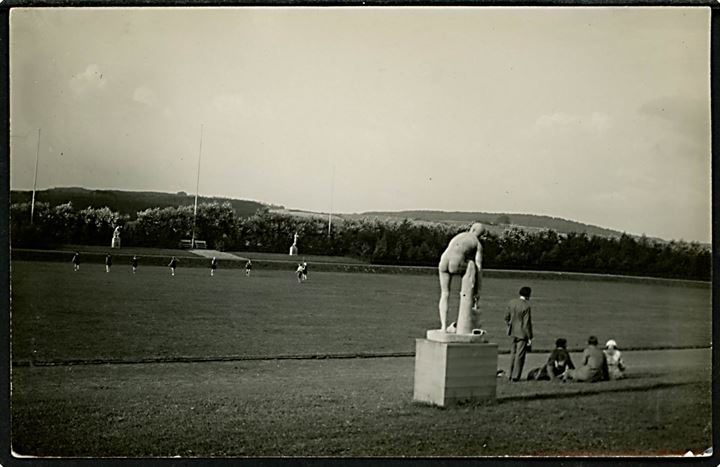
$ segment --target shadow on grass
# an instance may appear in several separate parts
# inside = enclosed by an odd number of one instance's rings
[[[671,379],[664,375],[646,373],[644,374],[635,374],[622,380],[597,382],[593,383],[573,383],[531,382],[511,383],[507,386],[499,382],[499,393],[510,391],[519,393],[503,395],[499,394],[494,400],[472,400],[460,401],[446,407],[442,407],[414,400],[413,405],[431,407],[439,410],[470,409],[507,404],[521,401],[525,402],[547,400],[574,399],[580,397],[614,393],[623,393],[646,392],[654,390],[691,386],[703,382],[699,378],[694,378],[679,380]]]
[[[548,392],[529,394],[524,394],[510,395],[496,398],[499,404],[518,401],[526,401],[550,399],[575,398],[579,396],[589,396],[607,393],[632,392],[642,392],[659,389],[663,389],[695,384],[698,382],[694,381],[654,382],[648,382],[644,384],[616,386],[607,386],[613,382],[597,383],[564,383],[565,385],[569,384],[576,385],[585,385],[585,387],[571,390],[563,390],[559,392]],[[593,384],[601,384],[604,386],[598,387],[586,387]]]

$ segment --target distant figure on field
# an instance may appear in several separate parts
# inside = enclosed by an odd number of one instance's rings
[[[211,265],[210,266],[211,270],[210,273],[211,277],[214,276],[214,271],[216,270],[217,266],[217,262],[215,257],[213,257],[211,261]]]
[[[529,372],[527,378],[529,380],[543,380],[560,381],[562,376],[567,369],[575,369],[574,365],[567,350],[567,341],[563,338],[558,338],[555,343],[556,348],[551,353],[545,365],[539,368],[534,369]]]
[[[308,267],[307,262],[303,262],[302,265],[303,268],[302,273],[302,280],[305,281],[307,280],[308,276]]]
[[[565,380],[569,379],[580,382],[594,382],[608,380],[608,367],[605,355],[603,351],[597,347],[598,343],[597,337],[591,335],[588,340],[588,345],[583,352],[583,365],[576,369],[568,369],[562,379]]]
[[[138,264],[138,260],[137,256],[134,255],[131,261],[132,269],[133,274],[135,274],[137,270]]]
[[[624,375],[625,367],[621,351],[617,349],[617,344],[615,340],[611,339],[606,342],[606,349],[604,352],[607,362],[609,379],[613,380],[622,379],[626,376]]]
[[[105,263],[106,269],[106,273],[109,273],[112,265],[112,256],[111,254],[107,254],[106,256]]]
[[[531,292],[531,288],[526,286],[519,289],[519,297],[511,300],[508,304],[505,316],[505,320],[507,327],[507,334],[512,338],[511,349],[511,358],[509,379],[516,382],[520,380],[525,360],[527,350],[531,345],[531,341],[533,337],[531,314],[531,307],[529,303]]]
[[[173,256],[168,266],[171,268],[172,277],[173,276],[175,275],[175,271],[177,264],[178,261],[175,256]]]
[[[484,230],[484,226],[479,223],[474,223],[468,232],[461,233],[452,238],[440,259],[438,270],[441,289],[441,294],[439,302],[440,329],[445,330],[447,326],[447,309],[452,276],[465,274],[469,262],[473,261],[476,269],[476,277],[473,289],[473,310],[477,309],[482,279],[482,246],[478,238]]]
[[[74,269],[75,272],[79,270],[80,264],[80,255],[78,251],[75,251],[74,255],[73,256],[72,261]]]
[[[296,270],[297,279],[298,283],[301,283],[303,279],[303,266],[300,262]]]
[[[250,275],[252,268],[252,262],[249,258],[245,265],[245,270],[246,276],[250,276]]]

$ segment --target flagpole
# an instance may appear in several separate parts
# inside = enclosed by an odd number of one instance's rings
[[[198,161],[197,174],[196,189],[194,205],[193,224],[192,231],[191,248],[195,248],[195,233],[196,221],[198,198],[199,189],[200,171],[200,167],[202,148],[203,124],[201,124],[200,131],[200,139]]]
[[[331,235],[332,216],[333,208],[334,185],[335,167],[333,163],[332,170],[331,187],[330,208],[328,224],[328,237],[332,236]]]
[[[33,187],[31,205],[30,222],[33,223],[34,212],[34,208],[36,189],[38,168],[39,154],[41,135],[41,128],[38,128],[38,140],[37,145],[35,166]]]

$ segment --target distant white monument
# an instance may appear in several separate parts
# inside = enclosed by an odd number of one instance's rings
[[[113,236],[111,242],[111,248],[115,249],[116,248],[121,248],[121,243],[120,232],[121,228],[122,227],[118,226],[114,229]]]
[[[298,251],[297,242],[299,236],[297,232],[294,234],[294,238],[293,243],[290,248],[289,254],[290,256],[294,256],[298,255]]]

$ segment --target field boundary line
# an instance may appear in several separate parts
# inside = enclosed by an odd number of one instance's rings
[[[24,359],[12,361],[12,367],[38,367],[71,366],[145,364],[192,363],[232,362],[251,361],[296,360],[329,360],[352,359],[395,358],[406,358],[415,356],[415,351],[406,351],[404,352],[349,353],[306,354],[290,355],[235,355],[206,357],[198,356],[150,357],[133,359],[113,358],[51,360],[36,360]],[[623,351],[667,351],[704,349],[711,350],[712,346],[688,346],[682,347],[630,348],[624,348]],[[498,355],[509,355],[509,350],[498,351]],[[545,354],[551,351],[534,351],[533,354]]]
[[[346,359],[360,359],[406,357],[413,357],[415,352],[390,352],[386,353],[365,353],[343,354],[314,354],[302,355],[232,356],[198,357],[187,356],[169,357],[154,357],[135,359],[78,359],[42,361],[22,360],[13,361],[12,365],[18,367],[30,367],[71,366],[117,364],[155,364],[178,363],[201,363],[224,362],[256,361],[291,360],[323,360]]]

